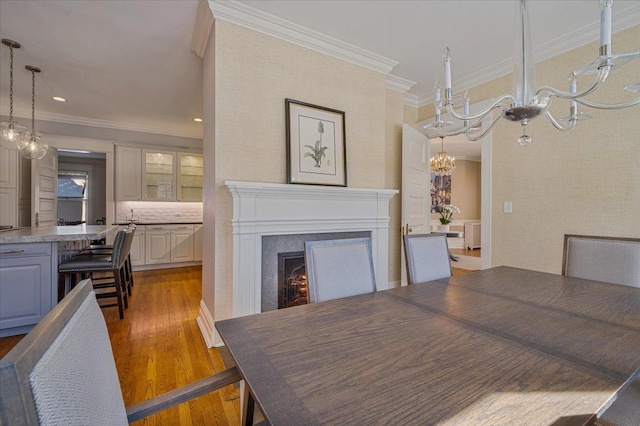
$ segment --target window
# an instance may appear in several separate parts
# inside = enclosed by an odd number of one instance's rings
[[[87,216],[87,196],[88,176],[88,172],[66,171],[59,171],[57,183],[58,213],[58,223],[61,224],[71,225],[86,222]]]

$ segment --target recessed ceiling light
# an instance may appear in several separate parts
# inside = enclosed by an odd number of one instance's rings
[[[64,102],[68,101],[66,99],[62,97],[55,96],[51,98],[54,100],[60,102]]]
[[[197,122],[201,122],[203,121],[202,118],[194,118],[193,121]]]

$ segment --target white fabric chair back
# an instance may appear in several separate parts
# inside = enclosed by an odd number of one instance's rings
[[[305,242],[305,259],[310,303],[320,302],[340,298],[377,291],[376,286],[370,238],[356,238],[348,239]]]
[[[413,284],[451,277],[452,273],[447,240],[445,235],[429,234],[404,235],[405,256],[406,262],[408,283]]]
[[[565,235],[564,253],[562,274],[568,276],[594,280],[636,287],[640,287],[640,239],[573,235]]]
[[[0,379],[3,389],[0,398],[1,424],[80,425],[128,425],[127,417],[106,325],[90,281],[84,280],[58,304],[51,313],[0,362]]]

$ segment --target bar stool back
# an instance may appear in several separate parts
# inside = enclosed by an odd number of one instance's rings
[[[105,254],[83,255],[75,256],[59,265],[59,272],[66,275],[70,274],[74,276],[77,274],[91,274],[99,272],[109,272],[113,274],[113,281],[103,282],[94,284],[94,289],[100,289],[113,288],[113,291],[104,291],[96,292],[97,299],[112,297],[116,297],[116,304],[100,305],[103,307],[114,306],[118,306],[120,318],[124,318],[124,308],[128,307],[127,292],[125,281],[124,266],[130,250],[133,237],[133,231],[128,228],[117,233],[115,238],[111,255]]]

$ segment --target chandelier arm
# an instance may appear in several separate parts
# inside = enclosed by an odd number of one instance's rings
[[[502,117],[501,115],[498,115],[487,128],[487,129],[483,131],[480,135],[474,136],[473,137],[467,132],[464,133],[467,140],[472,141],[478,141],[485,137],[491,130]]]
[[[582,97],[587,95],[591,93],[597,89],[607,78],[611,67],[606,67],[599,70],[598,74],[593,84],[582,92],[576,92],[576,93],[561,91],[552,87],[548,86],[544,86],[540,87],[536,93],[536,97],[543,91],[549,92],[551,96],[555,96],[564,99],[574,99]]]
[[[630,101],[622,103],[616,104],[605,104],[591,101],[584,99],[576,99],[577,102],[581,104],[592,108],[608,110],[622,109],[631,107],[640,104],[640,96]]]
[[[507,99],[511,103],[515,103],[515,98],[511,95],[503,95],[495,101],[488,107],[484,110],[476,114],[468,115],[461,115],[455,112],[451,103],[446,105],[447,112],[453,117],[459,120],[471,120],[482,119],[494,109],[497,108],[502,108],[504,107],[500,104]]]
[[[544,115],[547,120],[557,129],[561,131],[566,132],[571,130],[575,127],[576,121],[575,119],[569,119],[569,126],[567,127],[562,126],[552,115],[550,111],[546,111]]]
[[[447,137],[461,135],[459,134],[464,134],[473,128],[473,127],[482,120],[478,119],[466,126],[461,127],[448,131],[445,130],[441,127],[433,128],[429,128],[426,135],[429,139],[433,139],[437,137]],[[430,133],[432,131],[435,133]]]

